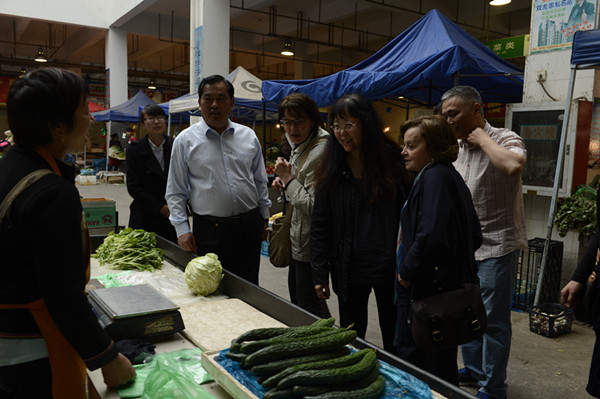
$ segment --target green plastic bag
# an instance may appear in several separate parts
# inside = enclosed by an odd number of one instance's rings
[[[192,348],[166,353],[160,353],[151,357],[144,364],[134,365],[136,372],[135,382],[117,388],[117,392],[121,398],[135,398],[152,399],[165,398],[215,399],[200,384],[213,381],[212,377],[201,367],[201,358],[202,350],[198,348]]]

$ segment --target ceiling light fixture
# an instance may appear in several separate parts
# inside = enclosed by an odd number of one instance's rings
[[[44,63],[48,61],[45,55],[44,54],[43,49],[40,47],[39,47],[37,55],[35,58],[36,63],[37,62]]]
[[[489,2],[490,5],[495,6],[501,6],[506,5],[512,2],[510,1],[512,0],[493,0]]]
[[[281,49],[281,54],[285,56],[292,56],[294,55],[294,51],[291,44],[291,40],[290,39],[286,39],[285,42],[285,44],[282,50]]]
[[[147,87],[150,90],[156,90],[157,88],[153,80],[150,80],[150,82]]]

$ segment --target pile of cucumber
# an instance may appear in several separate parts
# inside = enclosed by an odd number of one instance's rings
[[[282,328],[259,328],[247,332],[233,340],[229,349],[225,356],[239,363],[240,368],[248,369],[258,377],[258,382],[269,391],[264,394],[263,399],[376,399],[385,389],[385,379],[380,373],[375,351],[371,349],[364,349],[352,352],[347,345],[356,338],[356,331],[346,328],[333,328],[334,318],[319,320],[309,326]]]

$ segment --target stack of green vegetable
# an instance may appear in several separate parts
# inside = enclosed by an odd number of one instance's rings
[[[156,246],[156,234],[153,232],[147,232],[141,229],[135,229],[127,228],[116,234],[110,232],[103,242],[92,256],[98,259],[101,265],[107,263],[111,264],[113,268],[123,270],[137,269],[144,271],[153,271],[156,269],[161,269],[164,255],[164,251]]]
[[[385,379],[380,374],[375,351],[371,349],[363,349],[352,353],[347,345],[356,338],[356,331],[346,328],[333,328],[334,318],[318,320],[310,326],[283,328],[262,328],[249,331],[234,339],[226,356],[238,362],[241,368],[248,369],[257,376],[260,384],[270,390],[265,393],[263,399],[293,399],[297,398],[316,399],[375,399],[382,393],[385,387]]]

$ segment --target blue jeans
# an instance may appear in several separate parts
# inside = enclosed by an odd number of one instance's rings
[[[502,257],[486,259],[478,262],[479,269],[478,274],[480,281],[482,297],[487,312],[488,324],[486,332],[482,338],[461,346],[463,362],[472,375],[479,380],[480,391],[494,397],[503,398],[507,395],[506,372],[509,357],[512,332],[510,317],[511,313],[511,304],[518,262],[519,250],[516,250]]]

